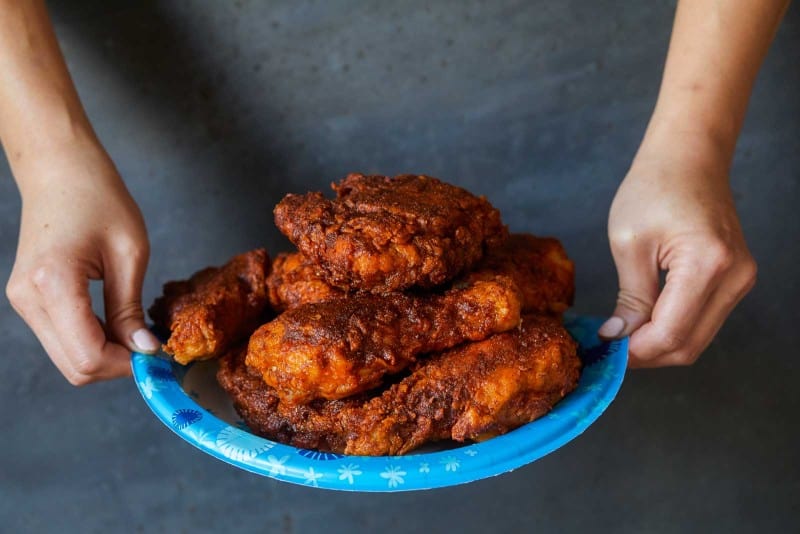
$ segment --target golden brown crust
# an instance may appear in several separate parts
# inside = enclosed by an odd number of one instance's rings
[[[295,446],[357,455],[383,455],[404,454],[429,441],[452,439],[457,441],[478,440],[506,432],[540,417],[577,385],[580,369],[575,343],[556,319],[544,316],[525,315],[520,328],[494,335],[482,341],[463,344],[420,361],[410,375],[379,393],[360,395],[341,400],[317,400],[305,405],[293,405],[282,402],[274,390],[262,382],[257,374],[248,371],[242,350],[232,352],[221,360],[218,379],[251,429],[262,436]]]
[[[503,244],[489,248],[484,257],[474,269],[455,282],[455,285],[502,275],[510,277],[519,287],[523,313],[563,313],[572,303],[574,295],[574,265],[557,239],[519,233],[511,235]],[[275,259],[267,282],[269,287],[271,304],[278,312],[304,304],[346,296],[345,292],[328,284],[318,271],[314,263],[301,253],[282,253]]]
[[[338,184],[332,185],[338,196],[332,201],[317,192],[300,195],[287,195],[275,208],[275,224],[302,252],[317,264],[328,283],[347,290],[356,289],[380,292],[401,290],[414,286],[429,288],[445,283],[472,267],[483,255],[485,247],[499,245],[507,236],[507,229],[502,223],[499,212],[484,198],[475,196],[465,190],[426,176],[402,175],[394,178],[350,174]]]
[[[463,279],[467,282],[490,278],[497,275],[509,276],[520,289],[523,313],[548,313],[561,314],[572,305],[574,294],[574,265],[560,242],[553,238],[539,237],[529,234],[511,234],[508,240],[501,245],[490,249],[474,271],[467,274]]]
[[[428,441],[449,438],[456,441],[481,440],[510,431],[547,413],[554,404],[577,386],[580,370],[576,344],[557,319],[543,316],[525,315],[519,329],[494,335],[484,341],[464,344],[421,361],[411,375],[392,387],[379,398],[371,400],[347,425],[358,423],[359,433],[350,437],[344,452],[357,455],[404,454]]]
[[[345,298],[304,305],[288,310],[272,321],[262,326],[251,336],[248,348],[247,365],[261,373],[266,383],[275,388],[283,400],[293,403],[304,403],[316,398],[338,399],[379,386],[384,375],[398,372],[412,363],[418,355],[451,347],[468,340],[477,341],[493,333],[509,330],[519,324],[520,305],[516,288],[506,276],[489,280],[481,280],[460,289],[452,289],[440,295],[413,296],[397,293],[378,295],[366,293]]]
[[[149,310],[149,314],[159,328],[171,334],[163,349],[183,365],[195,360],[209,359],[221,355],[234,343],[246,337],[258,324],[258,320],[267,303],[266,278],[269,268],[269,257],[264,249],[258,249],[234,257],[221,268],[207,268],[195,273],[189,280],[168,282],[164,285],[163,295],[157,299]]]
[[[278,312],[304,304],[320,302],[334,298],[345,296],[345,292],[328,284],[318,273],[315,265],[309,258],[298,252],[293,253],[281,253],[274,259],[270,273],[267,280],[270,304],[273,309]]]
[[[259,374],[248,369],[245,363],[246,345],[230,351],[220,359],[217,380],[232,400],[236,410],[254,432],[270,439],[302,448],[329,451],[341,451],[346,447],[345,434],[340,425],[341,413],[344,409],[355,407],[364,402],[367,397],[359,396],[341,400],[317,400],[305,405],[289,405],[282,403],[275,391],[264,383]]]

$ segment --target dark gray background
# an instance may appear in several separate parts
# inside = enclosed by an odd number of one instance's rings
[[[58,33],[89,115],[145,214],[153,246],[143,301],[150,303],[163,282],[261,244],[276,252],[287,245],[272,224],[271,207],[287,192],[320,189],[349,172],[426,172],[487,195],[513,229],[560,236],[578,265],[577,311],[602,315],[612,308],[617,283],[605,233],[607,208],[640,140],[656,96],[674,9],[674,2],[561,1],[557,2],[291,2],[143,2],[52,2]],[[341,494],[292,486],[236,470],[184,444],[151,415],[129,379],[75,390],[61,378],[34,338],[4,299],[0,305],[0,337],[4,342],[0,388],[0,516],[5,530],[70,532],[254,530],[282,532],[429,531],[500,532],[785,532],[796,528],[800,491],[798,404],[798,215],[800,160],[800,9],[792,6],[760,74],[736,156],[732,179],[746,234],[760,268],[760,280],[695,367],[630,373],[614,406],[580,438],[535,464],[495,479],[433,492],[389,495]],[[0,279],[6,280],[13,264],[20,202],[6,165],[0,169]]]

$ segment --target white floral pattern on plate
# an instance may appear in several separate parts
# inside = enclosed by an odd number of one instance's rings
[[[460,484],[504,473],[525,465],[560,447],[580,434],[599,417],[615,396],[623,379],[627,362],[627,339],[605,345],[596,338],[595,332],[603,320],[599,318],[575,317],[566,321],[567,328],[578,341],[584,366],[578,388],[558,403],[548,415],[507,434],[479,443],[449,444],[442,448],[429,447],[405,456],[383,458],[350,456],[299,449],[264,439],[249,432],[214,379],[214,362],[201,362],[185,368],[158,357],[135,353],[131,358],[135,381],[144,400],[160,420],[182,438],[208,454],[247,471],[306,486],[351,491],[404,491],[434,488]]]

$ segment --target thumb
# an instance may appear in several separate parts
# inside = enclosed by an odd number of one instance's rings
[[[141,290],[147,259],[147,252],[134,251],[133,253],[110,257],[104,266],[104,295],[107,330],[116,341],[131,350],[144,353],[156,353],[162,346],[159,341],[146,327],[141,301]]]
[[[612,316],[598,329],[598,337],[608,340],[621,338],[629,335],[650,320],[651,314],[659,292],[659,270],[656,260],[645,253],[629,253],[625,251],[614,251],[614,257],[617,268],[619,283],[619,289],[616,306]]]

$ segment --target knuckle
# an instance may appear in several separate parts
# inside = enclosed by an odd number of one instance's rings
[[[147,240],[138,240],[128,236],[121,236],[115,238],[112,242],[112,249],[116,255],[136,260],[146,259],[149,255],[149,246]]]
[[[60,276],[58,267],[51,262],[45,261],[32,269],[28,275],[30,284],[38,289],[42,291],[46,291],[53,286],[55,280]]]
[[[663,329],[656,332],[656,343],[663,353],[680,351],[684,344],[684,337],[673,331]]]
[[[707,246],[704,251],[704,258],[703,265],[706,270],[714,274],[720,274],[728,271],[734,265],[735,259],[735,255],[732,249],[723,243],[719,242],[715,242]]]
[[[12,277],[7,284],[5,289],[6,295],[10,303],[17,309],[28,297],[29,293],[29,287],[25,283],[14,277]]]
[[[619,252],[629,250],[635,247],[639,239],[639,237],[635,231],[628,228],[616,229],[609,234],[609,240],[612,251]]]
[[[102,364],[100,360],[89,355],[82,355],[75,359],[73,365],[77,374],[90,381],[102,370]]]
[[[90,376],[82,374],[79,372],[75,372],[67,375],[66,376],[67,381],[72,385],[78,387],[85,386],[94,382],[94,379]]]

